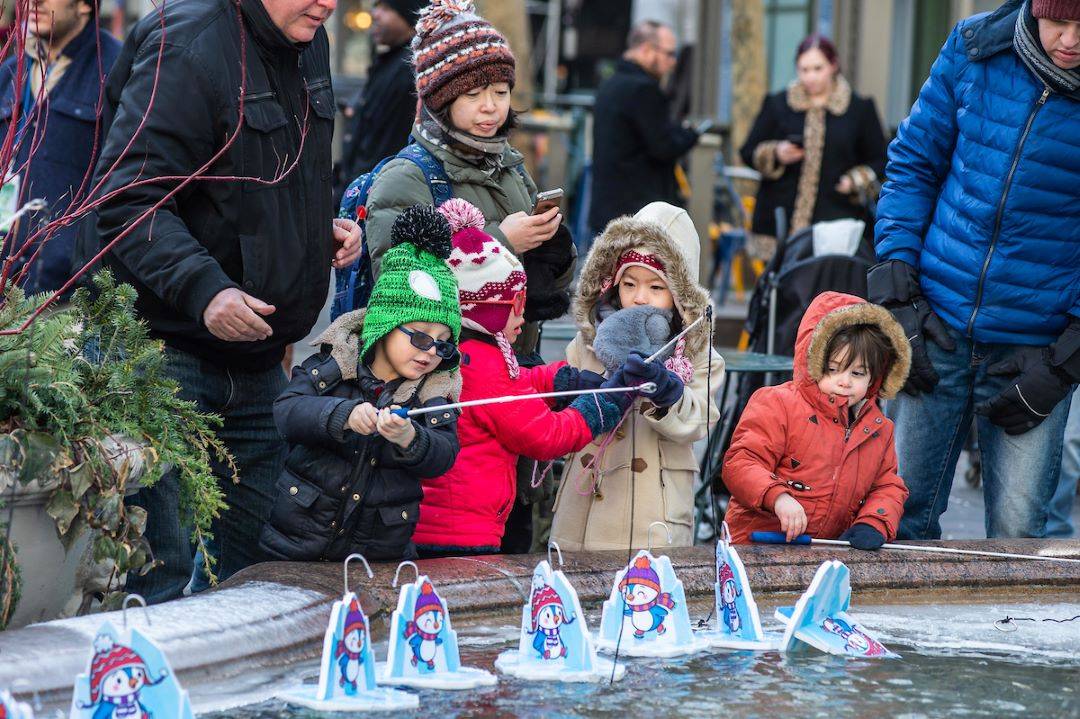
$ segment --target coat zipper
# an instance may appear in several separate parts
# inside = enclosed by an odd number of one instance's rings
[[[367,460],[368,450],[367,442],[361,453],[359,459],[346,485],[346,490],[343,494],[330,534],[329,538],[320,554],[321,557],[325,555],[339,534],[343,532],[344,528],[342,525],[347,506],[349,499],[349,493],[353,488],[359,479]]]
[[[1022,150],[1037,114],[1048,98],[1051,90],[1048,86],[1044,86],[1044,90],[1029,115],[1022,134],[1018,142],[997,209],[994,229],[989,247],[983,263],[977,286],[977,290],[975,302],[967,327],[967,337],[972,338],[977,314],[981,306],[985,280],[989,265],[995,250],[996,243],[999,238],[1005,205],[1014,175],[1017,168]]]

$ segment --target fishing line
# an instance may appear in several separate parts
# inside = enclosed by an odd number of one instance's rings
[[[628,465],[631,492],[630,505],[628,551],[625,571],[629,571],[630,564],[633,558],[633,538],[636,491],[636,480],[634,468],[634,461],[636,457],[636,428],[637,414],[635,401],[632,402],[628,411],[632,414],[630,425],[630,461]],[[627,607],[625,596],[619,586],[618,591],[620,604],[619,621],[619,630],[615,647],[612,671],[609,681],[609,685],[613,685],[618,664],[618,659],[625,626],[625,611]]]
[[[1062,624],[1072,622],[1080,619],[1079,615],[1064,619],[1050,618],[1012,617],[1007,614],[1005,618],[994,622],[994,626],[1001,631],[1006,632],[1012,632],[1017,631],[1018,627],[1013,623],[1022,621],[1033,622],[1050,622]]]

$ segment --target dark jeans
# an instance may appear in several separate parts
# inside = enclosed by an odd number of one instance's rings
[[[230,370],[176,349],[167,348],[167,371],[180,384],[180,396],[196,403],[200,411],[217,413],[224,421],[217,434],[232,454],[239,472],[239,484],[224,465],[216,463],[213,468],[223,490],[228,507],[213,525],[214,547],[219,557],[214,571],[221,580],[262,559],[258,548],[261,529],[268,517],[273,499],[273,487],[283,468],[285,445],[275,426],[272,411],[273,402],[285,388],[287,380],[280,366],[257,372]],[[153,486],[143,489],[128,499],[128,504],[145,508],[148,515],[145,533],[156,559],[164,563],[143,576],[128,575],[126,588],[128,592],[141,594],[149,604],[178,598],[192,577],[194,552],[190,526],[182,526],[180,517],[178,474],[172,470]]]
[[[888,405],[887,412],[894,422],[899,471],[910,493],[899,529],[899,539],[939,539],[942,533],[939,517],[946,511],[956,464],[973,420],[977,426],[985,502],[985,526],[987,537],[1045,537],[1048,511],[1060,474],[1064,430],[1070,402],[1062,400],[1041,424],[1024,434],[1011,436],[984,417],[972,414],[975,404],[993,397],[1007,386],[1010,378],[988,375],[987,368],[1022,348],[1014,345],[973,343],[950,328],[949,332],[958,346],[954,352],[946,352],[935,343],[927,342],[928,354],[942,380],[932,392],[915,397],[902,393]]]

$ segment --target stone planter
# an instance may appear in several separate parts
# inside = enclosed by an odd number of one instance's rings
[[[42,478],[21,486],[10,474],[0,477],[0,492],[7,503],[0,516],[5,524],[10,519],[10,539],[16,550],[16,560],[22,579],[21,597],[8,628],[15,628],[74,614],[83,603],[84,593],[101,590],[103,582],[99,568],[95,566],[89,551],[91,532],[84,532],[66,553],[58,536],[55,523],[45,510],[50,496],[59,483],[55,478]],[[144,446],[124,437],[110,437],[103,442],[108,460],[115,470],[129,474],[127,493],[131,494],[141,488],[138,480],[145,472],[147,457]]]

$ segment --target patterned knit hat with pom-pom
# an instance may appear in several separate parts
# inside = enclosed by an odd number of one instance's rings
[[[461,324],[457,283],[445,261],[450,255],[451,229],[446,220],[431,205],[417,205],[404,210],[395,221],[391,231],[391,247],[383,255],[380,274],[376,280],[363,322],[361,357],[365,363],[374,344],[400,325],[412,322],[429,322],[442,324],[450,328],[454,343],[458,340]],[[448,360],[444,360],[442,368],[446,368]]]
[[[471,0],[432,0],[431,4],[421,11],[412,45],[417,95],[430,111],[439,112],[462,94],[479,87],[499,82],[507,82],[512,88],[515,82],[515,59],[505,38],[486,20],[478,15]]]

